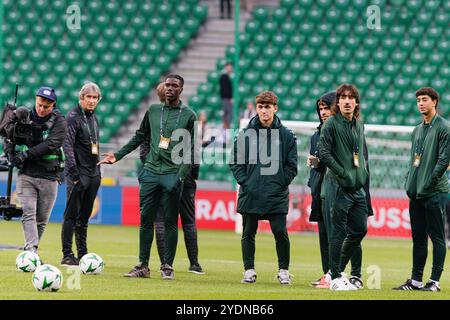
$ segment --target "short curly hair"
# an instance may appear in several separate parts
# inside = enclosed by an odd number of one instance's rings
[[[419,96],[424,95],[428,95],[431,99],[436,101],[435,109],[436,108],[437,108],[439,101],[439,95],[437,91],[434,88],[430,87],[422,87],[416,91],[416,98]]]
[[[274,93],[271,91],[263,91],[257,95],[255,99],[257,104],[267,103],[268,104],[277,105],[278,103],[278,98],[275,93]]]

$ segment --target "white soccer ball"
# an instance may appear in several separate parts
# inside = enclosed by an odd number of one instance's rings
[[[92,253],[88,253],[81,258],[79,264],[80,269],[83,273],[84,274],[98,274],[102,273],[104,268],[104,264],[103,260],[98,254]]]
[[[16,261],[16,268],[20,271],[27,272],[31,272],[35,271],[37,267],[41,266],[41,261],[39,257],[35,252],[31,251],[23,251],[17,256]]]
[[[48,291],[53,292],[57,291],[61,288],[63,281],[63,276],[60,270],[54,266],[48,264],[44,264],[36,269],[33,275],[32,280],[33,286],[39,291]]]

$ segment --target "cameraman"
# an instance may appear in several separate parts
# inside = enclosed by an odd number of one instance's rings
[[[56,199],[58,184],[61,172],[64,166],[64,158],[62,147],[67,131],[66,120],[55,108],[57,98],[54,89],[47,87],[41,87],[36,94],[35,106],[30,112],[31,136],[24,145],[18,146],[20,151],[16,153],[12,160],[12,164],[19,168],[16,188],[18,199],[23,209],[22,221],[25,239],[24,250],[37,252],[40,240],[47,224]]]

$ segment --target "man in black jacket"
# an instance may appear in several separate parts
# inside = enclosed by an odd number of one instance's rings
[[[64,148],[66,156],[67,200],[61,234],[63,257],[61,261],[61,265],[78,265],[81,258],[88,253],[87,244],[87,231],[89,218],[92,212],[93,206],[101,181],[100,169],[97,164],[99,161],[99,125],[98,120],[94,112],[101,98],[101,93],[97,84],[93,83],[87,83],[81,89],[79,95],[79,104],[67,114],[68,133],[64,144]],[[72,251],[72,242],[74,231],[77,249],[78,258],[75,257]]]
[[[233,114],[233,94],[232,81],[230,77],[232,73],[233,68],[231,63],[227,63],[224,68],[224,72],[221,76],[219,81],[220,87],[220,93],[222,104],[223,116],[222,121],[223,119],[223,125],[224,129],[229,129],[231,125]]]
[[[25,240],[24,250],[38,251],[39,243],[47,224],[56,199],[58,183],[61,182],[60,174],[64,167],[64,158],[62,147],[67,131],[67,127],[65,119],[55,108],[57,97],[54,89],[47,87],[42,87],[37,91],[35,106],[30,113],[30,118],[32,126],[32,137],[25,145],[17,146],[21,150],[11,162],[20,169],[18,175],[16,188],[18,199],[23,209],[22,223],[24,232]]]
[[[265,91],[256,96],[257,116],[251,119],[248,127],[238,134],[235,140],[230,167],[235,178],[240,186],[238,198],[238,206],[237,210],[243,217],[242,251],[245,271],[242,283],[255,283],[257,274],[254,268],[255,240],[259,220],[269,220],[272,231],[275,237],[279,271],[277,276],[280,284],[291,284],[291,276],[289,272],[290,246],[286,223],[289,205],[289,185],[297,174],[297,163],[298,159],[296,137],[290,130],[283,126],[280,120],[275,114],[278,109],[278,98],[273,92]],[[270,151],[270,159],[267,158]]]

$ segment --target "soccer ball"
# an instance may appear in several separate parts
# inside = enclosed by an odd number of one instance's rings
[[[35,271],[37,267],[41,266],[41,261],[38,255],[32,251],[23,251],[17,256],[16,261],[16,268],[20,271],[27,272],[31,272]]]
[[[57,268],[53,266],[48,264],[44,264],[36,269],[33,275],[32,280],[33,286],[39,291],[48,291],[53,292],[57,291],[61,288],[63,281],[63,277],[61,271]]]
[[[104,267],[104,263],[102,258],[98,255],[94,253],[88,253],[81,258],[79,264],[80,269],[83,273],[84,274],[99,274],[103,272]]]

